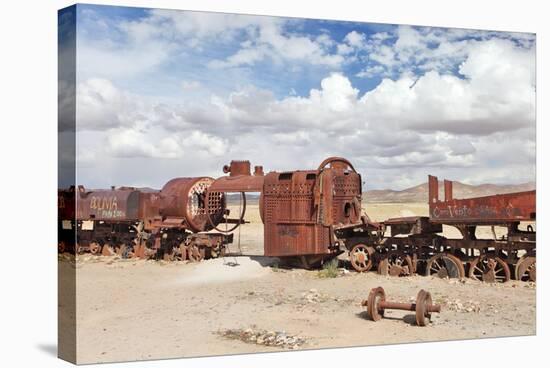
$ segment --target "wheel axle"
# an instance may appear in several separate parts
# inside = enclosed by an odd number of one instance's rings
[[[419,326],[426,326],[426,321],[431,319],[431,313],[439,313],[441,310],[441,306],[432,304],[431,294],[423,289],[418,292],[416,303],[403,303],[386,301],[386,297],[384,289],[381,287],[371,289],[368,299],[362,301],[361,305],[367,308],[367,313],[369,318],[374,321],[380,320],[383,316],[386,309],[390,309],[410,311],[416,311],[416,324]]]

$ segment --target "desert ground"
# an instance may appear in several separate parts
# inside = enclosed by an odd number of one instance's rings
[[[441,279],[421,276],[395,278],[381,276],[373,272],[358,274],[343,260],[335,278],[327,278],[318,270],[289,269],[278,266],[277,259],[262,257],[262,228],[256,205],[251,205],[245,218],[250,221],[237,233],[229,251],[243,255],[204,261],[199,263],[154,261],[85,255],[79,255],[75,263],[68,261],[66,256],[60,256],[60,273],[76,268],[77,284],[77,363],[104,362],[308,349],[508,336],[536,334],[536,286],[532,283],[512,281],[505,284],[485,284],[472,280]],[[384,319],[375,323],[367,319],[365,309],[361,304],[372,287],[383,286],[390,301],[413,302],[420,288],[430,291],[434,302],[442,305],[441,313],[432,315],[432,321],[426,328],[414,325],[414,312],[387,311]],[[374,221],[392,217],[428,214],[426,204],[366,204],[366,210]],[[60,306],[60,314],[64,314],[64,306]]]

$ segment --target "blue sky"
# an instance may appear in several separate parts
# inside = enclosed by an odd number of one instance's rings
[[[213,59],[224,59],[236,53],[240,47],[240,43],[248,41],[248,37],[245,31],[241,29],[236,37],[229,42],[211,40],[200,52],[188,53],[183,50],[174,51],[170,60],[166,60],[160,68],[147,71],[151,78],[146,85],[137,86],[134,79],[120,79],[121,83],[127,83],[126,86],[140,92],[155,94],[164,93],[168,96],[174,96],[178,88],[167,89],[166,84],[158,86],[153,82],[160,76],[165,77],[164,81],[177,78],[185,78],[189,76],[199,76],[213,88],[226,88],[237,85],[243,81],[228,81],[223,78],[207,77],[213,74],[207,63]],[[288,95],[292,89],[297,95],[307,95],[310,89],[319,87],[320,81],[328,71],[333,70],[330,66],[322,65],[294,70],[285,64],[276,64],[269,59],[256,63],[253,68],[237,68],[258,87],[270,88],[279,98]],[[117,24],[125,22],[142,22],[150,17],[150,11],[142,8],[90,5],[78,6],[79,33],[83,42],[103,41],[107,39],[122,43],[127,42],[127,35],[117,29]],[[395,28],[391,25],[323,20],[293,19],[289,18],[282,28],[285,33],[301,35],[314,39],[320,36],[327,36],[339,43],[343,41],[347,34],[355,30],[361,30],[366,36]],[[355,75],[365,66],[362,61],[341,64],[341,70],[349,75],[354,85],[363,93],[376,87],[382,78],[376,74],[371,78],[360,78]],[[103,29],[97,26],[98,21],[104,21],[110,27]],[[330,52],[336,53],[336,43],[326,49]]]
[[[328,155],[344,155],[353,161],[367,179],[367,188],[402,188],[423,182],[428,173],[471,182],[518,182],[534,180],[535,35],[528,34],[305,19],[85,5],[77,5],[77,113],[79,137],[78,152],[80,180],[93,186],[144,185],[158,187],[173,176],[208,174],[216,177],[222,164],[232,159],[256,159],[268,169],[312,168]],[[128,169],[134,165],[149,169],[147,177]],[[514,155],[508,152],[510,147],[517,147]],[[510,169],[518,174],[510,178]]]

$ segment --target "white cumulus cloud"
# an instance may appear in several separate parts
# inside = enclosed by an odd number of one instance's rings
[[[313,168],[327,156],[338,155],[350,158],[366,179],[367,186],[400,188],[424,181],[428,173],[474,182],[530,181],[534,179],[535,143],[535,49],[532,35],[512,38],[502,34],[482,33],[480,37],[463,38],[474,31],[399,26],[394,30],[368,35],[358,31],[348,32],[338,43],[328,34],[314,35],[289,31],[284,21],[275,18],[164,11],[153,11],[146,17],[118,25],[120,35],[130,41],[118,52],[116,43],[90,43],[79,51],[86,70],[76,87],[79,146],[84,179],[102,186],[100,179],[92,174],[109,162],[107,181],[130,185],[143,178],[125,166],[131,160],[148,172],[153,187],[173,175],[201,174],[217,176],[221,165],[232,159],[250,159],[270,170]],[[266,62],[307,72],[307,67],[320,66],[323,74],[305,92],[296,84],[288,95],[281,95],[269,83],[255,84],[242,71],[243,80],[222,91],[211,91],[205,76],[189,74],[172,77],[163,73],[169,87],[181,93],[168,99],[136,92],[102,72],[101,62],[116,75],[137,75],[145,71],[151,74],[182,45],[200,55],[206,44],[238,39],[233,53],[208,58],[209,73],[228,73]],[[353,73],[360,78],[381,78],[380,83],[364,94],[341,67],[352,62],[360,63]],[[138,55],[151,52],[143,61]]]

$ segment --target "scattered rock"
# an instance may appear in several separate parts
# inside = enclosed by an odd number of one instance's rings
[[[323,294],[316,289],[311,289],[307,292],[302,293],[302,300],[307,302],[308,303],[319,303],[324,302],[330,299],[328,295]]]
[[[445,302],[445,304],[446,308],[452,311],[460,312],[465,313],[469,313],[473,312],[475,313],[479,313],[481,309],[480,303],[479,302],[471,301],[472,300],[463,302],[459,299],[455,299],[453,300],[449,300]]]
[[[226,338],[239,340],[244,342],[267,346],[273,346],[288,349],[297,349],[306,343],[306,339],[302,337],[290,335],[283,331],[255,330],[251,328],[245,329],[229,329],[218,331],[218,334]]]

